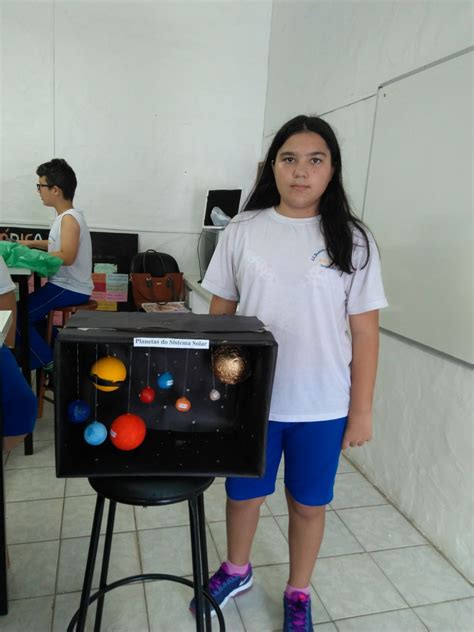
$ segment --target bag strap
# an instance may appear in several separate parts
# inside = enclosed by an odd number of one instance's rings
[[[166,272],[165,271],[165,267],[163,259],[160,253],[153,249],[147,249],[143,254],[143,264],[142,266],[143,272],[148,272],[147,268],[146,267],[146,256],[148,253],[152,253],[157,257],[160,262],[161,266],[161,270],[162,274],[156,276],[165,276]]]

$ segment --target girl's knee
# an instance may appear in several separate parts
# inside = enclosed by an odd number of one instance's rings
[[[244,500],[235,500],[228,497],[227,502],[231,509],[243,511],[255,509],[259,509],[265,500],[266,496]]]
[[[288,503],[289,513],[308,520],[319,518],[325,514],[326,509],[326,505],[320,505],[314,506],[301,504],[290,496],[287,497]]]

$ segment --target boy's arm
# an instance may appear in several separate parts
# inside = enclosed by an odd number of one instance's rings
[[[77,256],[79,246],[80,232],[80,226],[74,217],[70,215],[67,215],[63,217],[61,224],[61,250],[52,252],[48,254],[59,257],[63,260],[65,267],[73,264]]]
[[[349,316],[352,341],[351,391],[348,421],[342,444],[342,450],[351,446],[361,446],[372,438],[372,406],[378,360],[379,338],[378,309],[360,314]]]
[[[5,344],[10,347],[13,347],[15,343],[16,319],[16,299],[14,291],[10,291],[0,295],[0,310],[9,310],[13,312],[13,318],[11,326],[5,338]]]
[[[27,247],[39,249],[47,251],[48,247],[48,240],[41,240],[29,239],[27,240],[19,240],[15,243],[17,243],[20,245],[27,246]]]
[[[234,315],[236,311],[237,305],[237,301],[232,301],[213,295],[210,307],[209,314],[214,315]]]

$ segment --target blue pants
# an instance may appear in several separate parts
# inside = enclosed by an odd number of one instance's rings
[[[0,402],[3,425],[3,436],[16,436],[31,433],[34,427],[37,414],[37,399],[24,377],[13,355],[7,347],[0,345]]]
[[[28,298],[28,313],[29,333],[30,355],[30,366],[31,370],[39,368],[52,361],[53,357],[53,349],[49,346],[44,337],[37,329],[37,325],[44,324],[45,318],[50,311],[57,308],[87,303],[91,296],[84,294],[67,290],[48,282],[44,286],[30,294]],[[21,344],[21,337],[17,322],[17,346]]]

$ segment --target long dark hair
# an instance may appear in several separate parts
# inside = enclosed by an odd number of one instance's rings
[[[353,247],[365,245],[367,249],[367,257],[363,267],[367,264],[370,254],[370,249],[367,231],[363,223],[351,211],[342,183],[342,169],[340,147],[331,126],[321,118],[299,115],[289,121],[277,132],[269,149],[259,177],[243,209],[245,211],[265,209],[280,204],[280,195],[277,189],[272,165],[281,146],[294,134],[307,131],[313,132],[321,136],[326,143],[331,155],[331,161],[334,173],[319,202],[319,212],[321,216],[321,227],[325,239],[327,252],[334,265],[342,271],[351,274],[355,268],[352,263]],[[357,238],[356,232],[363,238],[362,244]]]

